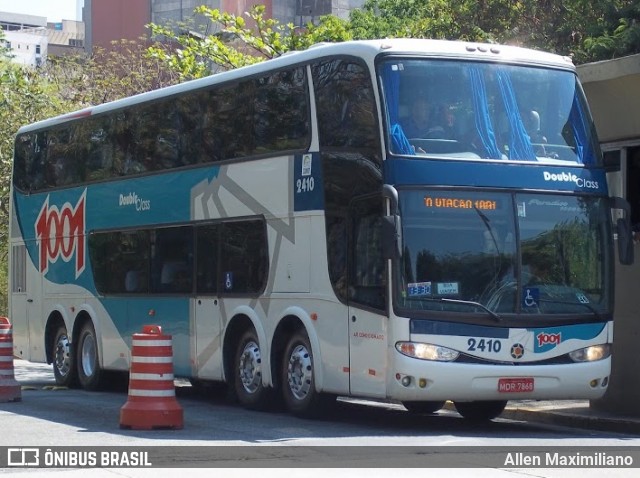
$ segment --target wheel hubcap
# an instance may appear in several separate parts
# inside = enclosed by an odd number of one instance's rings
[[[56,368],[61,376],[66,376],[69,374],[71,366],[70,350],[70,346],[69,341],[67,335],[61,335],[58,339],[56,344],[55,357],[55,364]]]
[[[299,400],[303,400],[308,394],[311,388],[312,383],[313,373],[311,357],[307,349],[304,345],[297,345],[290,355],[287,374],[289,387],[294,397]]]
[[[239,360],[239,377],[244,389],[249,393],[255,393],[260,386],[262,381],[261,374],[261,356],[259,346],[253,341],[249,341],[244,347]]]
[[[83,341],[82,345],[81,354],[81,363],[83,372],[86,377],[90,377],[94,374],[95,370],[96,360],[96,345],[94,337],[88,334]]]

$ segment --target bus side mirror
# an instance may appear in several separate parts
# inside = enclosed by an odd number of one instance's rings
[[[616,225],[617,238],[619,262],[623,265],[630,265],[634,263],[634,247],[630,216],[630,205],[625,199],[618,197],[611,197],[611,209],[618,209],[623,211],[623,217],[617,220]]]
[[[381,223],[382,233],[382,246],[383,254],[385,259],[398,259],[401,255],[402,241],[400,215],[393,215],[391,216],[384,216]]]

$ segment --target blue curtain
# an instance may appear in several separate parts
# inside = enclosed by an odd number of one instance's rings
[[[497,145],[495,135],[489,114],[489,109],[487,101],[486,89],[482,72],[480,68],[476,66],[472,66],[468,68],[475,112],[475,123],[477,135],[481,143],[475,145],[481,149],[480,154],[483,158],[497,159],[501,159],[502,156]]]
[[[576,152],[579,162],[586,165],[594,165],[596,162],[594,152],[589,139],[586,129],[587,124],[582,105],[578,94],[574,94],[574,98],[570,115],[570,119],[574,135],[576,146]]]
[[[575,79],[571,76],[567,75],[567,80],[561,82],[560,98],[572,98],[571,108],[567,120],[573,134],[575,144],[577,160],[579,164],[591,165],[596,164],[595,155],[590,140],[587,128],[587,118],[584,111],[584,106],[580,99],[579,91]]]
[[[497,74],[498,82],[501,92],[509,125],[509,159],[518,160],[536,160],[536,155],[531,142],[530,137],[526,130],[521,117],[515,96],[511,79],[508,72],[498,68]]]
[[[399,122],[399,101],[400,79],[400,73],[397,69],[397,65],[391,64],[385,64],[383,71],[383,80],[385,88],[385,96],[387,104],[387,111],[390,128],[391,148],[396,153],[408,155],[415,155],[415,151],[409,142]]]

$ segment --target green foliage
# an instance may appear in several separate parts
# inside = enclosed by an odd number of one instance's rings
[[[178,74],[166,67],[164,63],[155,58],[150,57],[147,53],[147,46],[143,38],[139,40],[123,40],[112,42],[111,49],[95,48],[91,57],[84,54],[69,55],[49,58],[46,66],[42,72],[56,87],[57,94],[75,109],[107,102],[178,83],[180,79]],[[161,44],[156,46],[156,48],[162,48]]]
[[[157,46],[150,47],[147,54],[163,62],[168,68],[178,73],[182,80],[204,77],[217,69],[233,69],[280,56],[288,51],[305,49],[315,43],[322,41],[343,41],[351,38],[346,23],[336,17],[323,17],[317,25],[310,24],[304,29],[297,28],[291,23],[282,25],[275,19],[265,18],[265,5],[255,5],[245,15],[248,19],[205,6],[196,7],[195,13],[203,16],[216,25],[220,25],[220,31],[204,36],[188,30],[178,34],[169,26],[153,24],[148,25],[154,38],[162,38],[178,46],[173,51]]]
[[[55,95],[55,88],[35,70],[23,67],[12,63],[7,59],[0,59],[0,126],[0,193],[0,291],[0,315],[7,315],[7,277],[6,273],[7,263],[8,232],[9,216],[9,191],[12,165],[14,137],[20,126],[66,111],[69,107]]]

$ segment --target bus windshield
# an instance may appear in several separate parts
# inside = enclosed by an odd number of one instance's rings
[[[600,157],[594,129],[582,91],[573,72],[569,71],[528,66],[432,59],[396,59],[386,59],[379,68],[386,107],[387,129],[389,150],[391,155],[469,160],[487,159],[492,160],[535,161],[539,163],[594,166],[599,164]]]
[[[611,311],[611,299],[609,289],[609,269],[611,262],[607,239],[610,229],[606,204],[603,198],[546,194],[479,192],[432,189],[409,189],[399,191],[402,219],[403,247],[396,301],[399,308],[417,311],[431,310],[455,312],[488,312],[498,318],[505,314],[582,314],[591,318]]]

